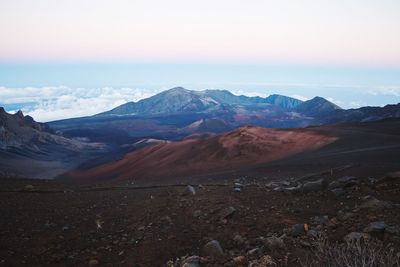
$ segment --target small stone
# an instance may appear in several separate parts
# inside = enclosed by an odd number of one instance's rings
[[[314,181],[304,183],[302,188],[303,190],[303,192],[313,192],[322,190],[324,187],[324,180],[322,179]]]
[[[329,190],[336,196],[334,197],[341,197],[345,195],[346,193],[347,192],[340,188],[337,188]]]
[[[297,237],[302,235],[305,234],[306,231],[305,226],[307,224],[296,224],[294,225],[293,225],[291,230],[291,234],[293,237]],[[308,229],[308,226],[307,227]]]
[[[182,265],[180,266],[183,267],[201,267],[200,263],[198,262],[189,262],[185,263]]]
[[[300,240],[300,244],[302,247],[309,248],[312,246],[309,242],[302,240]]]
[[[369,224],[364,230],[364,232],[371,233],[383,233],[385,230],[387,226],[385,222],[383,221],[377,221]]]
[[[220,213],[219,214],[221,220],[231,218],[236,211],[236,209],[234,207],[230,206],[229,207],[222,209]]]
[[[99,265],[99,261],[96,259],[91,259],[90,261],[89,259],[88,266],[91,267]]]
[[[299,186],[295,187],[288,187],[281,189],[284,191],[282,192],[293,193],[297,193],[301,191],[301,187]]]
[[[271,183],[267,183],[265,186],[270,189],[272,189],[280,186],[279,185],[279,184],[275,182],[269,182]]]
[[[181,267],[198,267],[202,266],[200,264],[200,259],[202,259],[198,256],[191,256],[187,257],[181,264]]]
[[[318,236],[318,232],[314,230],[310,230],[307,232],[307,236],[309,236],[313,238],[317,238]]]
[[[238,256],[234,258],[233,257],[233,261],[236,266],[246,266],[247,264],[247,260],[245,256]]]
[[[359,207],[363,209],[381,210],[386,209],[390,209],[392,206],[390,202],[382,201],[372,197],[371,197]]]
[[[194,187],[190,185],[188,185],[182,193],[183,196],[194,195],[196,194],[196,191]]]
[[[218,258],[223,257],[224,253],[222,248],[217,240],[213,240],[209,242],[203,247],[203,252],[205,256],[208,256],[212,258]]]
[[[249,255],[253,255],[256,254],[261,250],[259,248],[255,248],[250,250],[246,253]]]
[[[203,214],[201,210],[197,210],[193,212],[193,218],[198,219],[202,218],[203,216]]]
[[[350,187],[359,184],[359,182],[357,178],[353,176],[344,176],[332,182],[328,185],[328,189],[343,188]]]
[[[266,247],[271,250],[284,249],[285,247],[285,245],[282,239],[275,236],[270,237],[266,238],[264,242],[265,242]]]

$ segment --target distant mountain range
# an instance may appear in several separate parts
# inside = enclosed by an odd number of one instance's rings
[[[194,91],[185,89],[181,87],[176,87],[153,96],[136,102],[129,102],[113,109],[93,116],[50,122],[49,124],[52,129],[62,132],[65,136],[74,137],[86,137],[93,141],[110,142],[121,144],[136,142],[142,138],[148,138],[178,140],[194,134],[214,134],[229,131],[245,125],[252,125],[271,128],[294,128],[345,122],[359,122],[379,120],[385,118],[400,117],[400,105],[388,105],[384,107],[368,107],[346,110],[321,97],[316,97],[307,101],[302,101],[294,98],[276,94],[265,97],[252,97],[235,95],[226,90],[214,90]]]
[[[271,95],[266,98],[259,97],[237,96],[226,90],[214,90],[194,91],[185,89],[181,87],[176,87],[158,94],[149,98],[141,100],[137,102],[129,102],[119,106],[109,111],[97,114],[101,116],[110,115],[150,115],[186,113],[197,112],[214,112],[225,109],[229,107],[240,107],[248,109],[262,107],[267,108],[272,106],[281,108],[287,110],[291,110],[301,105],[303,101],[293,98],[280,95]]]

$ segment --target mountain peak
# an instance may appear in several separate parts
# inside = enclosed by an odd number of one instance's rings
[[[173,88],[172,88],[163,92],[168,93],[180,93],[182,92],[186,93],[191,91],[182,87],[175,87]]]
[[[342,108],[322,97],[318,96],[315,97],[305,102],[304,102],[296,108],[296,111],[312,117],[317,116],[338,110]]]
[[[331,106],[336,109],[342,109],[342,108],[328,100],[322,97],[318,96],[315,97],[308,101],[315,103],[326,104]]]
[[[22,111],[20,110],[19,110],[13,115],[15,115],[21,118],[24,118],[24,115]]]

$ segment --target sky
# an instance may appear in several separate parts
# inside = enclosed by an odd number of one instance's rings
[[[41,121],[89,115],[104,111],[126,102],[138,100],[174,86],[181,86],[197,90],[214,88],[230,90],[238,94],[266,96],[273,93],[285,94],[305,100],[317,95],[325,97],[345,108],[354,108],[366,105],[381,105],[400,102],[400,0],[248,0],[204,0],[200,1],[184,0],[84,0],[0,0],[0,105],[10,112],[20,109]]]

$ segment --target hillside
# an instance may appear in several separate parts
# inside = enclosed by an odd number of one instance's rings
[[[187,175],[202,174],[218,171],[237,169],[284,158],[300,153],[317,149],[336,140],[335,137],[319,134],[311,130],[276,130],[250,126],[246,126],[233,131],[206,139],[189,139],[176,142],[164,143],[144,148],[126,155],[123,159],[88,170],[71,172],[66,175],[75,180],[94,180],[98,179],[119,180],[139,179],[145,181],[146,179],[180,177]]]
[[[68,170],[77,166],[77,164],[90,157],[89,155],[93,153],[98,153],[106,148],[103,144],[87,142],[81,139],[70,139],[53,133],[46,124],[36,122],[32,117],[26,116],[20,111],[14,114],[10,114],[0,107],[0,175],[4,177],[16,177],[20,176],[34,178],[52,178]]]

